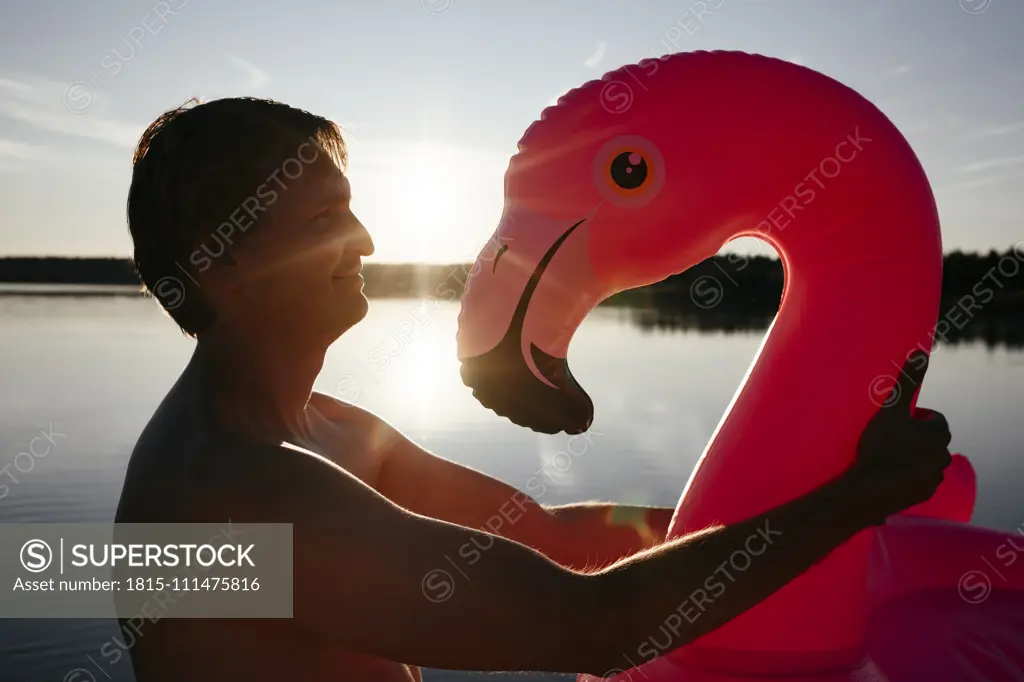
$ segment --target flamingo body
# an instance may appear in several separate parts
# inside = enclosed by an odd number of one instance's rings
[[[657,282],[713,255],[737,236],[755,236],[776,248],[787,280],[778,315],[683,491],[668,533],[670,537],[750,518],[813,490],[851,465],[863,426],[883,404],[911,353],[932,351],[942,283],[941,228],[929,181],[909,143],[881,111],[855,91],[820,73],[782,60],[736,52],[700,52],[672,55],[622,67],[567,93],[527,129],[506,174],[503,218],[475,264],[463,295],[457,340],[463,380],[481,403],[516,423],[545,433],[585,431],[593,420],[594,406],[569,369],[566,352],[573,333],[592,308],[617,292]],[[985,546],[994,552],[1009,536],[964,525],[974,508],[975,484],[971,464],[959,456],[937,495],[882,529],[862,532],[760,604],[683,648],[639,643],[621,679],[728,681],[742,679],[888,681],[944,679],[908,676],[909,661],[932,656],[924,641],[939,642],[962,625],[978,637],[973,645],[1006,662],[1024,651],[1024,635],[1008,651],[1001,638],[969,625],[982,609],[1012,630],[1020,620],[1000,617],[1024,586],[1019,578],[1005,579],[974,612],[963,608],[982,587],[958,582]],[[908,648],[878,633],[890,632],[894,622],[914,623],[917,645]],[[728,273],[691,296],[729,295]],[[734,571],[756,570],[757,550],[739,555]],[[1015,677],[978,677],[964,671],[958,682]]]

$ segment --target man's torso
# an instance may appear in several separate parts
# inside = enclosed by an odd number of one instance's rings
[[[299,682],[327,680],[402,682],[418,681],[418,672],[408,666],[370,657],[300,631],[288,621],[227,620],[190,620],[166,618],[141,624],[139,633],[129,633],[136,641],[131,653],[139,682],[188,679],[196,682],[230,680],[285,680]],[[189,492],[203,487],[202,466],[193,466],[189,459],[198,449],[204,457],[216,456],[218,436],[209,429],[204,417],[173,391],[150,422],[133,452],[117,515],[117,522],[224,522],[223,518],[209,518]],[[367,423],[367,414],[355,407],[342,405],[325,395],[314,393],[308,411],[310,439],[291,438],[290,444],[308,450],[330,460],[375,489],[384,452]]]

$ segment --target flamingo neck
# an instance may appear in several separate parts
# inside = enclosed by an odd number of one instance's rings
[[[729,524],[754,517],[811,491],[846,469],[854,460],[860,433],[886,396],[907,355],[919,346],[930,350],[941,284],[941,249],[937,220],[911,201],[901,210],[899,204],[884,202],[887,212],[868,211],[842,225],[772,236],[785,260],[786,285],[780,310],[743,383],[709,443],[683,493],[669,536],[675,537],[719,523]],[[867,539],[863,533],[769,599],[695,644],[690,651],[705,665],[729,670],[743,665],[754,672],[778,657],[794,669],[852,665],[863,650],[866,615]]]
[[[874,382],[879,376],[895,379],[908,354],[917,349],[930,350],[941,283],[941,246],[933,216],[924,213],[904,223],[908,236],[886,234],[886,221],[879,211],[866,211],[855,221],[802,233],[798,231],[767,236],[782,254],[786,282],[780,309],[744,381],[704,454],[706,460],[720,443],[734,442],[736,434],[752,432],[751,416],[763,423],[757,447],[762,453],[771,452],[772,468],[779,473],[789,465],[814,474],[797,478],[822,483],[852,461],[852,445],[892,383]],[[736,520],[764,511],[754,500],[776,500],[780,503],[804,492],[795,480],[791,486],[780,476],[772,489],[750,497],[751,503],[735,510]],[[823,449],[844,447],[847,457],[820,457]],[[744,456],[761,459],[765,455],[752,452]]]

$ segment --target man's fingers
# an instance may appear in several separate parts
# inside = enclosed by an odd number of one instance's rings
[[[906,446],[916,452],[934,452],[938,450],[947,450],[951,440],[951,435],[948,429],[942,424],[916,420],[912,420],[906,433]]]
[[[931,409],[918,407],[914,415],[914,419],[925,424],[930,428],[938,432],[944,433],[947,438],[951,438],[948,421],[942,413]]]
[[[913,397],[923,381],[928,365],[929,359],[927,354],[922,351],[917,351],[908,357],[893,388],[890,396],[885,403],[894,409],[910,413],[910,407]]]
[[[941,413],[935,413],[933,417],[924,422],[936,435],[943,447],[948,447],[952,439],[951,432],[946,418]]]

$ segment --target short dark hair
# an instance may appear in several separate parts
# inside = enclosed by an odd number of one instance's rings
[[[269,99],[238,97],[200,103],[196,98],[159,116],[142,134],[133,156],[133,174],[127,202],[127,220],[134,247],[132,263],[146,290],[153,295],[187,335],[194,336],[214,322],[216,314],[182,264],[201,241],[211,236],[248,197],[307,142],[326,152],[342,170],[347,162],[347,150],[339,125],[325,118]],[[170,301],[163,290],[173,280],[174,298]]]

